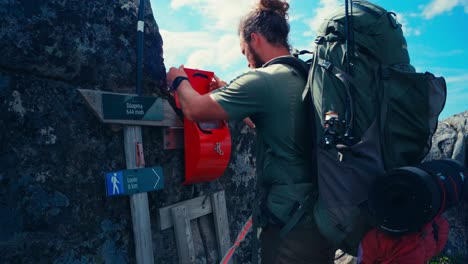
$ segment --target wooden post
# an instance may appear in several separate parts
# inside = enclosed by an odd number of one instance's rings
[[[135,244],[136,260],[137,264],[154,264],[154,259],[153,252],[149,209],[147,193],[138,193],[130,196],[130,203],[133,227]],[[142,149],[138,150],[136,146],[138,144],[142,147],[142,140],[141,127],[137,126],[124,126],[124,144],[127,169],[135,169],[140,167],[144,167],[144,165],[137,161],[137,151],[142,151]],[[139,157],[140,161],[143,157]],[[138,167],[136,163],[140,163]]]

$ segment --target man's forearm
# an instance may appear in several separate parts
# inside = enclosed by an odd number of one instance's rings
[[[224,111],[220,105],[211,98],[209,94],[200,95],[197,91],[194,90],[188,81],[183,81],[180,85],[177,90],[178,95],[180,104],[185,117],[190,120],[198,122],[200,121],[223,120],[229,119],[229,115]]]
[[[197,115],[196,111],[197,107],[197,102],[201,99],[199,98],[203,96],[198,93],[198,92],[194,90],[189,82],[190,81],[182,81],[179,86],[177,90],[179,102],[181,106],[184,116],[190,120],[194,120],[194,115]]]

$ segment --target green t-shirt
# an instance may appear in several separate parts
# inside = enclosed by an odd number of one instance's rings
[[[293,67],[280,64],[274,64],[263,68],[255,69],[239,76],[224,87],[214,91],[211,96],[229,115],[231,119],[241,120],[249,116],[255,124],[258,137],[257,172],[260,182],[265,185],[284,185],[290,183],[288,177],[294,183],[316,182],[312,177],[311,155],[310,157],[311,139],[310,126],[307,117],[307,110],[305,105],[302,101],[302,93],[306,82]]]
[[[266,206],[273,215],[282,222],[286,223],[297,205],[297,201],[301,202],[308,195],[317,189],[314,161],[311,156],[311,141],[313,137],[311,131],[311,125],[307,115],[306,104],[302,102],[302,94],[306,82],[294,68],[281,64],[273,64],[266,67],[250,71],[238,77],[224,87],[214,91],[211,96],[229,115],[231,119],[241,120],[249,116],[256,125],[257,139],[257,150],[256,169],[259,183],[266,192]]]

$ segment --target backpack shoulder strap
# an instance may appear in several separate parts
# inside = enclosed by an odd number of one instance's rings
[[[297,70],[304,79],[307,79],[308,75],[309,69],[308,65],[303,61],[293,56],[281,56],[271,60],[262,66],[265,67],[276,64],[282,64],[290,66]]]

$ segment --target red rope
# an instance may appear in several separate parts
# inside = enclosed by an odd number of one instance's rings
[[[238,235],[235,242],[231,248],[230,248],[221,261],[220,264],[226,264],[229,262],[233,255],[235,251],[239,246],[242,241],[244,240],[246,235],[250,230],[252,226],[252,216],[250,216],[247,221],[244,225],[241,231]]]

